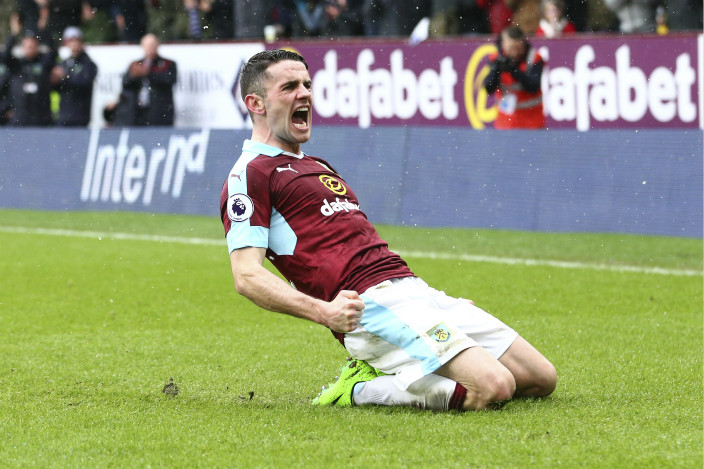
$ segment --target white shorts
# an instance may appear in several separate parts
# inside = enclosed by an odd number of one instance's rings
[[[404,391],[416,381],[432,373],[463,350],[476,346],[482,346],[498,360],[518,336],[516,332],[501,321],[465,300],[447,296],[444,292],[432,288],[416,276],[384,281],[361,294],[365,307],[360,325],[356,330],[345,335],[344,345],[350,354],[355,358],[367,361],[372,366],[386,373],[395,375],[395,384]]]

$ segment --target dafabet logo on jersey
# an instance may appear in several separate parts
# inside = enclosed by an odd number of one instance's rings
[[[254,209],[253,202],[250,197],[245,194],[239,193],[229,197],[227,204],[227,213],[230,220],[234,222],[241,222],[250,218],[253,214]]]
[[[360,209],[358,204],[351,203],[348,199],[340,200],[340,198],[336,197],[334,202],[330,202],[326,199],[324,200],[320,210],[323,215],[328,216],[332,215],[336,212],[348,212]]]

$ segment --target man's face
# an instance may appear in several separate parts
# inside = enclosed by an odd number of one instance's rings
[[[525,52],[525,44],[523,40],[519,39],[515,39],[511,38],[504,34],[501,37],[501,47],[505,56],[509,58],[517,61],[521,60]]]
[[[77,57],[83,50],[83,41],[77,38],[73,38],[68,40],[64,41],[65,45],[70,49],[73,57]]]
[[[158,40],[153,34],[149,34],[142,38],[141,43],[144,53],[146,58],[152,60],[156,58],[159,44]]]
[[[312,100],[312,86],[310,76],[303,63],[288,60],[273,64],[267,70],[264,82],[266,95],[263,99],[265,110],[264,116],[267,127],[270,141],[277,146],[284,149],[298,148],[301,144],[309,140],[311,132]]]
[[[544,15],[546,20],[552,23],[557,23],[562,17],[562,12],[558,6],[555,3],[549,2],[545,4]]]
[[[26,37],[22,39],[21,47],[24,55],[27,59],[34,59],[38,55],[39,51],[39,45],[37,39],[30,37]]]

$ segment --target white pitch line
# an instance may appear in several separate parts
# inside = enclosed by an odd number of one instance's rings
[[[403,257],[415,258],[477,262],[482,262],[511,265],[536,266],[545,266],[568,269],[580,269],[649,274],[683,276],[703,276],[703,270],[659,268],[661,267],[646,267],[623,265],[614,265],[524,258],[517,258],[425,251],[415,251],[393,250]],[[86,238],[102,240],[127,240],[199,245],[219,246],[225,248],[226,244],[224,238],[220,240],[205,238],[137,234],[127,233],[40,228],[18,227],[0,227],[0,232]]]
[[[515,258],[462,254],[440,253],[417,251],[395,251],[403,257],[411,257],[448,260],[458,260],[476,262],[483,262],[500,264],[532,266],[546,266],[569,269],[581,269],[598,270],[618,272],[628,272],[650,274],[685,276],[703,276],[703,271],[692,270],[688,269],[672,269],[656,267],[646,267],[623,265],[598,264],[577,262],[548,260],[524,258]]]
[[[124,240],[147,241],[155,242],[202,245],[209,245],[226,247],[225,239],[219,240],[204,238],[199,238],[138,234],[114,232],[104,232],[77,230],[19,227],[4,227],[0,226],[0,232],[4,232],[26,234],[33,234],[70,237],[87,238],[102,240]]]

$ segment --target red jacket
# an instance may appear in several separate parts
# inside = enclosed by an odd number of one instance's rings
[[[575,33],[576,29],[573,23],[564,19],[555,26],[552,25],[545,20],[541,19],[538,27],[535,32],[535,37],[541,37],[554,38]]]
[[[495,66],[498,53],[491,54],[492,68],[485,81],[485,87],[488,92],[494,92],[498,103],[498,115],[493,127],[497,129],[536,129],[545,127],[545,117],[543,113],[542,92],[540,86],[540,78],[544,62],[536,50],[529,47],[525,59],[519,63],[516,71],[504,71]]]

